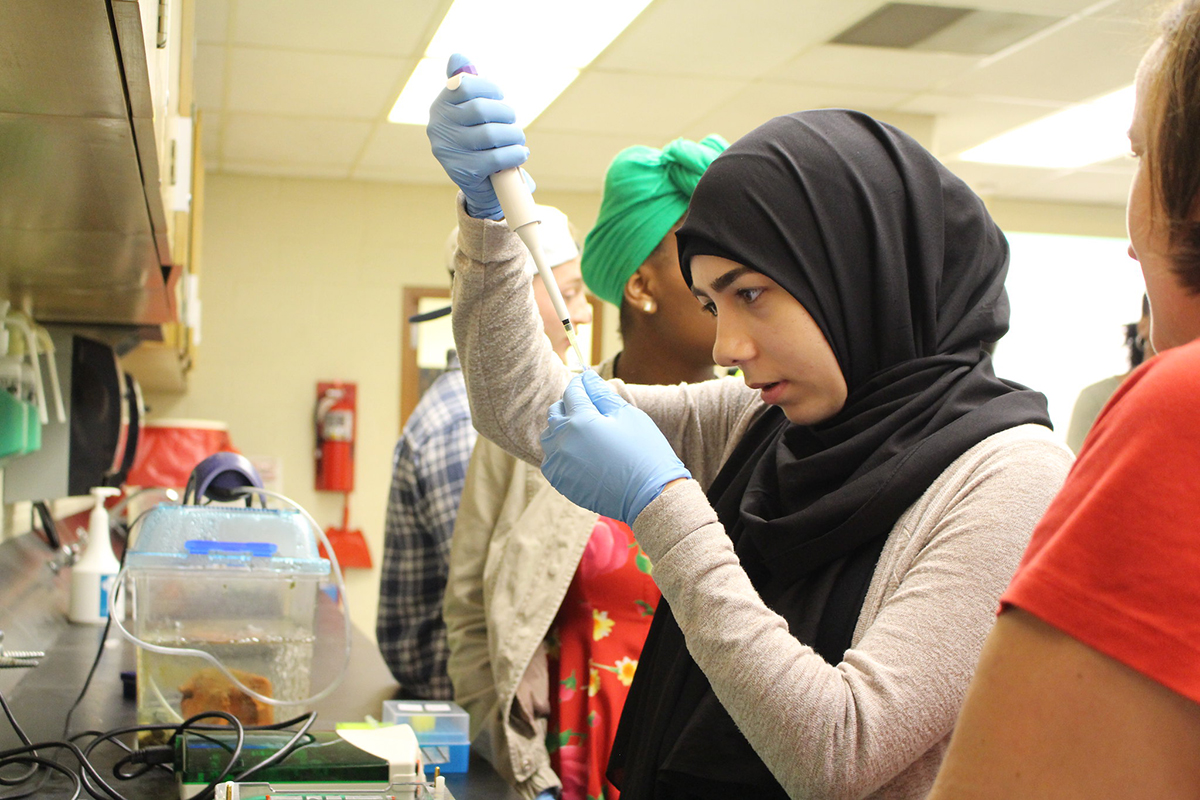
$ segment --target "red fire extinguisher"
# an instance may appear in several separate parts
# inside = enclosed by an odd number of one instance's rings
[[[331,526],[324,532],[342,567],[371,568],[370,552],[361,530],[349,528],[349,495],[354,489],[354,446],[356,426],[356,384],[350,382],[331,381],[318,383],[315,419],[316,435],[316,450],[315,489],[344,492],[342,522],[341,527]],[[328,556],[323,545],[320,550],[322,556]]]
[[[331,381],[318,383],[316,414],[316,453],[315,486],[316,490],[351,492],[354,487],[354,445],[356,425],[356,383]]]

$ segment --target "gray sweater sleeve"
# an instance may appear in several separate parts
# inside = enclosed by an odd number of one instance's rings
[[[634,533],[654,564],[654,576],[683,630],[689,651],[708,678],[719,699],[790,796],[834,798],[867,796],[922,797],[928,790],[994,614],[998,598],[1013,573],[1033,527],[1064,478],[1071,459],[1069,451],[1038,426],[1022,426],[991,437],[959,458],[899,520],[888,540],[868,592],[851,648],[834,667],[791,635],[784,620],[765,605],[754,590],[714,512],[696,482],[677,483],[652,502],[635,522]]]
[[[452,295],[454,337],[467,385],[474,426],[483,435],[517,457],[538,466],[543,458],[540,440],[549,407],[560,399],[571,374],[554,352],[545,337],[524,266],[527,252],[505,223],[467,217],[459,195],[459,241]],[[708,487],[728,450],[763,406],[756,393],[735,377],[701,383],[670,386],[629,385],[615,379],[611,384],[628,401],[647,412],[698,481]]]

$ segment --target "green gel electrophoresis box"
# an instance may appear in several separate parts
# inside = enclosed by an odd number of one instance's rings
[[[389,785],[390,766],[387,760],[369,754],[341,738],[336,732],[323,731],[305,734],[296,750],[281,761],[254,773],[248,780],[265,782],[277,786],[292,784],[327,784],[345,787],[346,791],[378,792]],[[225,771],[236,744],[236,733],[185,731],[175,742],[175,767],[183,798],[197,794]],[[280,750],[293,737],[291,732],[247,731],[240,757],[226,777],[232,779],[259,764]]]

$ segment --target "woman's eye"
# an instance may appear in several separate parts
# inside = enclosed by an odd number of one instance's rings
[[[710,301],[701,303],[701,311],[715,317],[717,316],[717,311],[714,303]]]
[[[744,303],[748,304],[752,303],[760,296],[763,291],[763,288],[745,288],[737,290],[736,294]]]

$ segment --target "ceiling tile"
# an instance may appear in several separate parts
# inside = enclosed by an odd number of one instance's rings
[[[984,10],[1065,17],[1085,10],[1097,4],[1095,0],[919,0],[919,2],[935,5],[962,6]]]
[[[193,3],[195,10],[195,28],[196,40],[201,43],[222,43],[226,41],[228,34],[229,0],[200,0]]]
[[[438,0],[409,0],[384,2],[370,0],[238,0],[234,17],[234,43],[238,44],[377,55],[414,57],[420,55],[441,18],[433,19],[443,3]]]
[[[948,94],[1019,98],[1033,98],[1070,102],[1094,98],[1129,84],[1144,49],[1139,43],[1141,32],[1137,25],[1116,20],[1082,19],[996,61],[968,72],[944,84],[942,91]]]
[[[371,169],[402,167],[409,164],[428,161],[435,167],[440,168],[432,154],[429,141],[424,126],[416,125],[385,123],[378,123],[372,130],[356,166]]]
[[[657,0],[596,60],[595,67],[608,71],[629,71],[659,75],[717,76],[724,79],[758,77],[786,63],[808,47],[825,41],[881,4],[882,0],[783,0],[779,2],[757,2],[753,0],[732,5],[726,0]]]
[[[342,165],[344,172],[348,172],[350,165],[362,150],[372,126],[369,122],[345,120],[327,120],[252,114],[230,113],[225,121],[222,155],[225,164],[248,161],[306,165]]]
[[[682,134],[694,139],[715,131],[732,141],[776,116],[813,108],[848,108],[870,112],[890,109],[905,97],[902,93],[882,91],[868,91],[858,89],[758,82],[749,86],[730,101],[687,127]]]
[[[1120,19],[1140,25],[1144,27],[1148,40],[1153,37],[1153,32],[1160,15],[1163,10],[1163,4],[1154,0],[1117,0],[1097,12],[1095,17],[1105,19]]]
[[[654,139],[670,137],[690,121],[731,98],[746,84],[742,81],[688,78],[663,76],[650,80],[634,75],[589,71],[582,76],[530,126],[531,130],[648,136]]]
[[[225,84],[226,48],[222,45],[199,44],[196,49],[193,86],[196,105],[203,110],[220,110],[224,104]]]
[[[377,119],[388,110],[403,81],[416,63],[401,59],[236,47],[231,51],[226,70],[230,88],[228,94],[228,109],[232,111],[310,115],[364,119]]]
[[[615,155],[625,148],[637,144],[661,148],[677,136],[646,137],[581,133],[562,133],[538,131],[530,134],[527,142],[531,152],[529,169],[540,188],[550,190],[579,191],[601,191],[607,169]]]
[[[982,100],[942,95],[922,95],[902,102],[897,108],[901,111],[936,115],[938,119],[934,151],[941,158],[954,156],[994,136],[1050,114],[1062,106],[1055,104],[1039,104]]]
[[[932,151],[935,143],[937,118],[931,115],[916,114],[888,111],[873,111],[871,115],[880,121],[887,123],[906,133],[927,149]]]
[[[1060,22],[1060,17],[1047,15],[978,10],[963,16],[951,24],[916,44],[915,49],[931,52],[947,52],[984,55],[993,55],[1020,43]]]
[[[1037,198],[1043,199],[1089,203],[1101,203],[1118,205],[1126,202],[1133,171],[1132,166],[1127,173],[1104,170],[1093,170],[1083,169],[1049,178],[1037,187]]]
[[[832,86],[845,86],[875,89],[890,89],[916,92],[925,91],[975,65],[981,60],[979,56],[973,56],[830,44],[815,47],[783,66],[775,73],[782,80],[795,81]]]
[[[1042,185],[1054,171],[1027,167],[1016,167],[968,162],[952,159],[942,159],[948,169],[967,183],[977,193],[984,196],[1026,196],[1031,187]]]
[[[858,108],[895,122],[947,159],[1003,131],[1128,83],[1152,32],[1153,0],[915,0],[935,4],[1070,18],[1048,34],[1012,48],[994,63],[974,56],[828,45],[826,41],[883,5],[886,0],[751,0],[732,5],[725,0],[654,0],[639,17],[528,130],[532,171],[542,189],[597,193],[611,156],[630,143],[661,145],[680,135],[695,139],[716,131],[732,140],[779,113],[830,105]],[[197,0],[196,98],[206,115],[205,152],[210,168],[234,172],[448,185],[421,128],[381,123],[450,0]],[[960,163],[962,170],[993,195],[1071,201],[1122,204],[1128,165],[1119,161],[1073,174]]]

